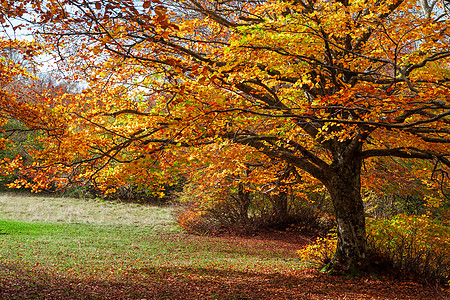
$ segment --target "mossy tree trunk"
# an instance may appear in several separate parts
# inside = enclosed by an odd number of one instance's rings
[[[366,237],[365,216],[363,203],[361,195],[361,184],[360,180],[362,160],[356,158],[350,161],[347,159],[345,164],[334,164],[333,171],[326,183],[326,187],[330,193],[331,198],[334,208],[337,227],[338,244],[335,254],[331,262],[325,270],[348,271],[352,272],[366,268]]]

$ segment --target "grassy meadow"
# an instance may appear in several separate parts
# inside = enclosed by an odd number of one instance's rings
[[[157,207],[79,199],[18,196],[5,194],[0,196],[0,299],[303,299],[392,299],[390,295],[381,293],[386,284],[378,279],[366,279],[360,282],[347,278],[324,276],[309,268],[302,266],[295,253],[298,248],[311,241],[309,237],[299,236],[286,239],[277,238],[276,234],[268,238],[263,236],[248,238],[227,236],[215,237],[188,235],[183,233],[174,221],[172,207]],[[422,296],[432,293],[412,283],[405,282],[389,288],[401,294]]]
[[[219,269],[228,272],[245,272],[265,269],[270,270],[277,268],[295,269],[299,267],[293,248],[291,253],[285,253],[285,249],[275,247],[275,242],[262,241],[247,246],[239,238],[223,239],[211,237],[202,237],[183,234],[173,219],[173,207],[157,207],[78,199],[30,197],[21,197],[10,195],[0,195],[0,278],[5,278],[15,272],[26,279],[30,276],[39,281],[31,284],[41,284],[57,278],[84,280],[99,280],[103,282],[126,281],[131,278],[145,281],[175,271],[190,276],[197,271],[208,278],[209,270]]]

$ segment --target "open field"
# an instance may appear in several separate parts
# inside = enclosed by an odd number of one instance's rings
[[[162,226],[166,228],[174,229],[175,224],[172,217],[172,208],[168,207],[145,206],[137,204],[127,204],[95,200],[79,200],[68,198],[34,197],[30,196],[19,197],[12,194],[0,194],[0,215],[2,219],[17,220],[29,222],[31,221],[52,222],[79,223],[106,225],[134,225],[150,227],[155,227]]]
[[[246,238],[226,236],[216,237],[197,236],[184,234],[173,221],[171,207],[155,207],[116,203],[58,198],[20,197],[0,194],[0,299],[437,299],[444,296],[442,292],[405,280],[395,280],[371,276],[354,279],[345,277],[323,275],[312,269],[301,265],[294,252],[312,240],[308,237],[274,233],[256,237]]]

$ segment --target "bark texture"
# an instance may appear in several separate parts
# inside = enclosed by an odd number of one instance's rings
[[[337,225],[338,244],[336,252],[332,260],[326,269],[331,270],[351,272],[360,270],[365,268],[366,264],[366,237],[364,208],[361,196],[361,186],[360,179],[362,159],[355,159],[342,164],[334,166],[332,174],[329,174],[329,180],[325,183],[330,193],[334,208]]]

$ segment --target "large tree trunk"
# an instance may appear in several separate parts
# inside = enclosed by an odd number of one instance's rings
[[[328,270],[351,272],[357,271],[365,268],[366,256],[366,242],[365,219],[364,209],[361,194],[361,185],[360,181],[361,167],[362,160],[356,159],[347,164],[333,167],[334,172],[330,176],[325,185],[330,193],[334,208],[337,225],[338,244],[336,252],[331,262],[325,269]]]

